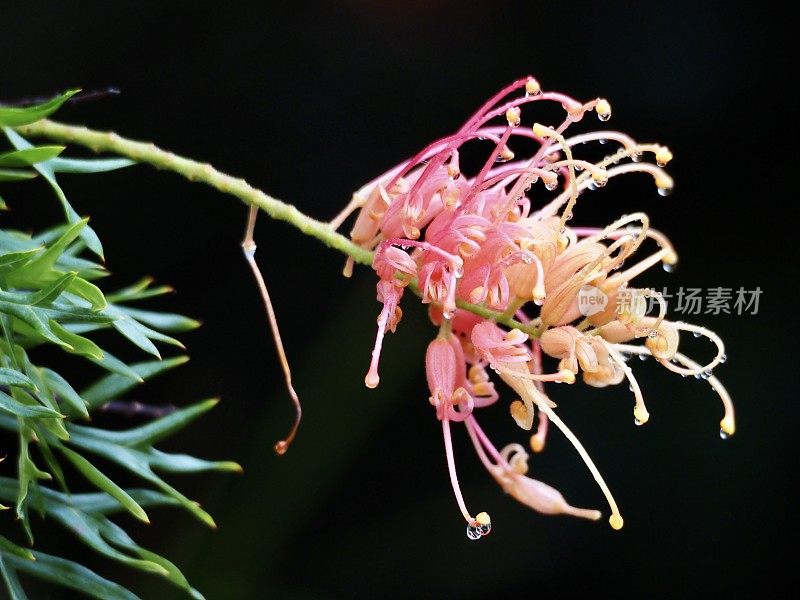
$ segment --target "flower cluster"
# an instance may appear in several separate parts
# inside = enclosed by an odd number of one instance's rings
[[[360,189],[343,215],[360,209],[351,233],[352,241],[375,252],[373,266],[379,277],[377,296],[382,305],[372,360],[364,382],[372,389],[379,384],[378,366],[384,335],[395,330],[402,316],[399,301],[409,287],[427,304],[439,333],[427,348],[426,365],[431,404],[442,426],[451,483],[471,539],[478,539],[492,528],[487,513],[470,514],[458,486],[451,440],[451,423],[463,424],[483,465],[508,494],[541,513],[564,513],[596,520],[600,511],[571,507],[557,490],[527,475],[529,454],[516,442],[498,450],[478,424],[476,411],[499,401],[486,367],[495,372],[519,398],[510,403],[510,414],[519,427],[530,432],[529,447],[535,452],[542,451],[550,422],[563,432],[578,452],[609,502],[611,527],[619,529],[624,522],[612,494],[584,447],[559,417],[544,388],[547,382],[573,384],[579,374],[588,385],[600,387],[628,382],[634,397],[634,421],[639,426],[650,418],[641,391],[627,360],[632,356],[652,357],[671,372],[707,379],[725,405],[720,434],[725,437],[735,432],[731,399],[711,370],[725,360],[723,341],[705,328],[665,319],[666,306],[657,291],[632,288],[632,279],[660,262],[669,270],[678,257],[667,237],[652,228],[644,212],[621,216],[605,227],[569,227],[579,196],[586,191],[599,188],[618,175],[637,172],[651,175],[660,194],[668,195],[674,183],[663,167],[673,158],[668,148],[657,144],[640,144],[621,132],[605,130],[564,137],[568,127],[593,112],[602,122],[611,118],[610,102],[599,98],[583,103],[560,93],[543,91],[534,77],[517,80],[488,100],[456,133],[431,143],[414,156]],[[717,348],[715,359],[702,366],[678,351],[681,331],[707,337]],[[549,126],[536,122],[524,127],[522,118],[541,102],[554,102],[565,110],[562,122]],[[597,163],[576,157],[578,147],[589,142],[612,142],[619,148]],[[460,158],[472,142],[492,147],[473,174],[462,173]],[[578,301],[586,289],[594,289],[609,301],[589,312]],[[637,251],[646,244],[654,247],[650,253],[633,261]],[[520,157],[514,149],[518,146],[533,149]],[[659,308],[657,314],[647,315],[648,303]],[[546,372],[547,356],[556,367]],[[618,303],[621,294],[632,300]]]

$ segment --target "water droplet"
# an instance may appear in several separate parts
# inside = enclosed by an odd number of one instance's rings
[[[597,189],[597,186],[594,180],[590,180],[587,186],[589,190],[593,191]]]
[[[468,524],[466,531],[467,537],[471,540],[477,540],[481,538],[482,534],[478,527],[473,526]]]
[[[637,418],[634,419],[634,424],[637,426],[641,426],[643,423],[644,422]]]
[[[565,214],[565,220],[571,220],[573,217],[573,213],[571,212],[569,212]]]
[[[720,364],[724,364],[728,360],[727,355],[723,354],[719,357],[719,362]]]
[[[666,263],[662,263],[662,267],[665,272],[670,273],[674,271],[674,265]]]
[[[655,339],[658,337],[658,333],[657,330],[651,330],[648,334],[648,338],[651,339]]]
[[[634,390],[633,386],[631,383],[628,387],[629,391],[633,392]]]
[[[545,300],[545,298],[534,298],[533,301],[537,306],[541,306],[544,304]]]
[[[693,334],[694,337],[697,338],[701,337],[702,333],[698,331],[694,331]]]
[[[593,184],[594,182],[595,187],[600,188],[605,186],[607,182],[607,178],[599,178],[597,179],[593,179]]]
[[[556,189],[558,186],[558,182],[557,178],[545,183],[545,186],[548,191],[552,191]]]
[[[606,112],[602,113],[598,113],[598,118],[599,120],[604,122],[609,120],[611,116],[611,112]]]
[[[640,152],[634,152],[631,156],[631,160],[636,163],[640,162],[643,158],[643,154]]]
[[[477,528],[482,536],[485,536],[490,534],[492,528],[491,523],[486,523],[488,524],[481,525]]]
[[[602,145],[603,145],[607,144],[608,140],[604,138],[601,138],[597,141]]]
[[[648,354],[642,353],[638,355],[638,357],[640,361],[644,361],[648,360],[649,356]]]
[[[627,352],[620,352],[620,356],[622,357],[622,360],[626,362],[631,359],[632,356],[631,353]]]
[[[667,163],[668,162],[656,160],[658,161],[656,161],[657,166],[662,168],[666,167]]]
[[[672,187],[659,187],[658,190],[658,194],[664,197],[668,196],[672,193],[673,189]]]
[[[448,311],[443,311],[443,317],[448,320],[452,319],[454,315],[454,311],[450,310]]]
[[[705,370],[701,375],[702,379],[706,380],[710,378],[712,376],[712,372],[709,370]]]
[[[701,379],[701,374],[699,373],[695,373],[697,374],[694,374],[695,379]]]
[[[498,163],[504,163],[509,161],[509,160],[513,157],[507,154],[498,154],[495,158],[495,162]]]
[[[728,439],[729,435],[724,431],[721,428],[720,433],[720,438],[724,440]]]
[[[574,170],[577,172],[582,172],[584,168],[583,166],[576,164],[574,166]]]

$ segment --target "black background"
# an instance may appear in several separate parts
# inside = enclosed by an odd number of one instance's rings
[[[320,218],[331,218],[359,186],[435,138],[453,131],[482,101],[512,79],[532,73],[547,87],[581,98],[608,97],[614,109],[611,125],[640,139],[664,142],[674,151],[675,194],[664,200],[644,177],[613,183],[579,203],[574,223],[601,224],[636,208],[649,212],[654,226],[669,234],[683,260],[675,273],[652,272],[642,282],[658,287],[762,287],[759,314],[694,317],[727,340],[729,361],[717,371],[737,403],[738,433],[723,443],[716,433],[722,408],[706,383],[667,374],[651,364],[636,365],[652,416],[647,427],[634,428],[627,389],[594,390],[582,385],[552,391],[563,416],[585,443],[617,496],[627,523],[620,533],[601,523],[538,515],[506,498],[485,473],[459,430],[455,449],[467,505],[493,514],[494,534],[478,543],[468,542],[448,484],[440,429],[427,401],[423,364],[425,346],[434,334],[423,309],[408,297],[400,329],[387,340],[379,389],[363,388],[377,313],[373,274],[361,267],[350,281],[339,276],[343,259],[285,225],[261,219],[256,239],[306,412],[300,435],[286,457],[276,457],[270,447],[287,429],[292,416],[257,295],[239,249],[246,210],[235,199],[146,167],[91,177],[62,177],[62,183],[79,213],[88,214],[105,244],[113,287],[148,273],[176,287],[178,294],[151,305],[184,312],[205,321],[202,329],[183,336],[193,361],[130,397],[150,402],[179,404],[218,395],[223,403],[167,447],[242,463],[244,475],[203,475],[178,481],[216,517],[220,529],[212,532],[176,511],[157,511],[150,528],[127,522],[136,538],[174,560],[209,599],[369,597],[700,597],[721,592],[731,599],[778,591],[796,579],[791,542],[797,511],[797,410],[795,233],[788,226],[797,153],[782,146],[792,139],[797,104],[784,97],[797,52],[779,30],[780,14],[766,2],[740,8],[728,3],[386,2],[350,0],[336,3],[294,3],[100,2],[4,3],[0,35],[0,99],[52,94],[69,86],[121,88],[120,97],[66,107],[57,118],[148,140],[236,175]],[[560,489],[576,505],[604,508],[601,496],[573,449],[553,430],[545,453],[533,457],[532,473]],[[129,585],[145,598],[181,597],[170,587],[89,555],[47,523],[38,523],[37,548],[60,550]],[[29,229],[58,221],[57,203],[42,183],[4,189],[12,213],[2,223]],[[487,416],[487,427],[498,444],[525,440],[499,405]],[[33,598],[72,596],[36,586]]]

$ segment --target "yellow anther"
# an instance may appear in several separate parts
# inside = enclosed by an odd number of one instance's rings
[[[530,95],[536,95],[541,92],[541,88],[539,82],[534,78],[529,78],[525,85],[526,93]]]
[[[512,107],[507,110],[506,114],[506,118],[509,125],[513,126],[517,126],[521,121],[521,111],[519,107]]]

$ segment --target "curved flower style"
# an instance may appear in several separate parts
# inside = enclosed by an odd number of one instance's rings
[[[611,105],[602,97],[583,103],[560,93],[543,91],[533,77],[515,81],[492,97],[453,134],[433,142],[356,193],[346,213],[360,209],[350,236],[357,245],[375,251],[373,266],[379,277],[378,299],[383,305],[372,360],[365,382],[370,388],[379,385],[378,365],[384,334],[395,329],[403,314],[397,305],[409,284],[431,308],[430,314],[440,333],[427,349],[426,366],[431,402],[442,425],[450,479],[471,540],[488,534],[492,525],[487,513],[469,514],[459,488],[454,463],[450,423],[463,423],[481,461],[500,486],[517,500],[544,514],[563,513],[598,520],[600,511],[572,508],[554,488],[526,476],[529,455],[517,442],[497,450],[478,425],[475,410],[495,403],[499,399],[485,369],[490,366],[519,398],[510,404],[511,416],[522,429],[533,432],[529,442],[534,453],[543,449],[549,422],[562,431],[578,452],[608,500],[611,526],[619,530],[624,521],[610,491],[582,444],[559,418],[544,388],[545,383],[574,383],[579,373],[588,385],[602,387],[628,381],[634,396],[634,420],[638,426],[650,419],[639,385],[627,361],[633,355],[650,356],[672,372],[707,379],[723,401],[724,416],[720,424],[723,438],[734,433],[734,416],[730,397],[711,371],[725,359],[723,342],[703,327],[666,320],[664,301],[656,291],[632,288],[633,278],[660,262],[669,270],[678,257],[667,237],[652,228],[645,213],[625,214],[604,227],[568,227],[580,196],[622,174],[639,172],[652,176],[660,194],[668,195],[674,184],[663,168],[673,157],[668,148],[657,144],[640,144],[621,132],[603,130],[564,137],[567,129],[593,111],[602,122],[610,119]],[[717,346],[716,358],[702,366],[678,351],[681,331],[706,337]],[[522,126],[523,116],[542,102],[560,103],[566,114],[559,124]],[[491,149],[479,170],[471,175],[462,173],[459,153],[466,144],[488,143]],[[597,163],[577,157],[577,149],[585,143],[610,141],[619,146],[617,150]],[[492,320],[475,315],[473,304],[514,318],[519,327],[505,330]],[[588,293],[600,294],[607,302],[588,311],[580,299]],[[635,262],[634,256],[647,243],[656,248]],[[558,362],[553,372],[545,372],[544,356]],[[648,296],[659,308],[656,315],[647,315]],[[534,148],[523,157],[517,148]]]

